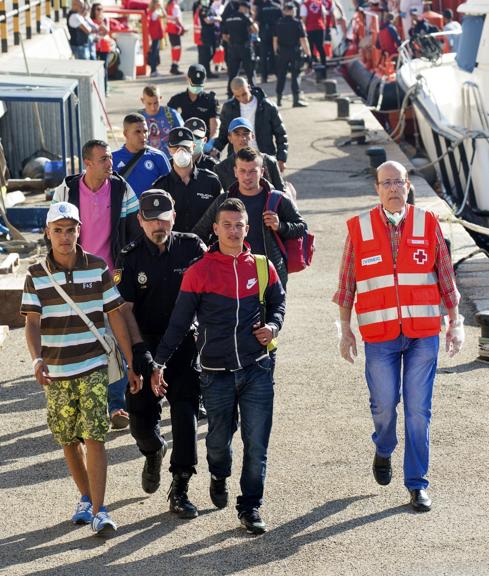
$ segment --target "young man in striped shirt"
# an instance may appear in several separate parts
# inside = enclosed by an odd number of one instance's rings
[[[103,505],[106,485],[107,462],[104,441],[108,429],[107,406],[107,357],[101,345],[85,323],[57,291],[40,262],[29,267],[22,298],[21,313],[26,316],[26,337],[36,379],[44,388],[47,399],[47,413],[48,425],[55,439],[63,448],[68,468],[82,496],[71,521],[77,524],[90,524],[95,533],[104,534],[116,530],[116,525]],[[54,279],[88,316],[100,333],[104,335],[104,314],[108,315],[112,330],[129,364],[129,385],[132,392],[138,392],[142,383],[132,370],[132,352],[126,325],[120,310],[124,302],[114,285],[108,267],[104,260],[84,251],[77,243],[80,233],[80,219],[77,207],[67,202],[61,202],[51,206],[47,214],[46,231],[52,247],[44,263]]]

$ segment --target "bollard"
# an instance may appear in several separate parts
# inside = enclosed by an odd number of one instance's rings
[[[348,97],[339,97],[336,99],[337,105],[337,117],[340,119],[348,119],[349,117],[349,109],[350,101]]]
[[[14,0],[12,5],[13,11],[13,25],[14,41],[14,45],[20,45],[20,30],[19,7],[19,0]]]
[[[32,19],[31,4],[31,0],[25,0],[25,2],[26,10],[24,15],[25,21],[26,35],[26,39],[31,39],[32,37]]]
[[[36,6],[35,14],[36,26],[36,32],[39,33],[41,32],[41,21],[42,17],[41,2],[39,2]]]
[[[333,100],[337,98],[338,96],[337,85],[337,81],[335,80],[325,80],[325,99],[328,100]]]
[[[382,147],[377,146],[373,146],[368,148],[366,153],[369,157],[370,161],[370,171],[372,174],[376,174],[376,169],[383,163],[387,160],[385,149]]]
[[[475,317],[477,321],[481,327],[481,335],[479,338],[479,353],[478,360],[486,362],[489,362],[489,310],[485,310],[477,313]]]
[[[314,67],[315,77],[316,84],[320,84],[322,82],[326,80],[326,66],[318,64]]]
[[[0,16],[3,18],[0,22],[0,30],[1,48],[1,52],[4,53],[8,52],[8,32],[6,12],[6,0],[0,0]]]
[[[351,141],[360,144],[365,144],[366,140],[367,134],[365,126],[365,121],[362,119],[353,119],[348,121],[349,126],[350,124],[351,136]]]

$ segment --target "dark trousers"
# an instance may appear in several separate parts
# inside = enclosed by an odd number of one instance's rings
[[[247,44],[243,45],[229,44],[228,49],[228,88],[227,88],[229,97],[232,97],[232,92],[230,88],[231,80],[239,74],[240,66],[242,65],[250,85],[253,85],[254,76],[251,45]]]
[[[157,68],[160,63],[159,50],[161,41],[158,39],[154,39],[156,40],[152,40],[149,54],[148,59],[150,66],[151,72],[156,72]]]
[[[314,48],[316,48],[320,56],[320,60],[322,65],[326,66],[326,57],[324,49],[324,40],[325,34],[324,30],[316,30],[307,32],[308,42],[310,47],[311,55],[310,66],[312,63],[317,61],[317,59],[314,55]]]
[[[269,74],[275,73],[275,61],[273,49],[273,36],[272,32],[268,31],[264,31],[261,35],[260,44],[260,72],[262,80],[265,81]]]
[[[286,80],[287,73],[290,65],[291,77],[291,89],[294,99],[294,100],[298,99],[300,90],[300,72],[301,60],[300,51],[295,48],[291,49],[283,49],[281,48],[277,57],[276,63],[277,65],[277,74],[276,93],[280,96],[283,92]]]
[[[193,334],[189,334],[184,340],[169,362],[164,374],[165,379],[168,384],[167,398],[170,405],[170,411],[172,431],[172,451],[170,461],[170,472],[195,472],[194,468],[197,463],[197,420],[199,400],[199,373],[195,370],[196,350]],[[159,423],[162,409],[162,399],[155,396],[151,389],[149,377],[145,377],[142,390],[134,395],[128,391],[126,395],[127,408],[130,420],[130,431],[136,442],[139,449],[144,455],[156,452],[163,444]],[[159,341],[159,337],[144,337],[145,342],[149,345],[153,356]]]
[[[211,72],[210,64],[215,51],[215,45],[208,44],[198,45],[198,63],[202,65],[206,70],[208,76]]]

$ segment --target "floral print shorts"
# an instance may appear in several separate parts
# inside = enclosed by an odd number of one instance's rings
[[[107,369],[100,369],[77,378],[66,380],[54,380],[48,385],[44,387],[47,399],[47,419],[48,425],[56,441],[61,445],[65,445],[87,439],[104,442],[106,434],[109,428],[109,422],[107,414],[107,398],[108,378]]]

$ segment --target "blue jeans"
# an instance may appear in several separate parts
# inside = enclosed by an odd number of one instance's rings
[[[121,409],[126,410],[125,392],[128,384],[128,380],[127,371],[126,371],[123,378],[113,383],[108,386],[108,410],[109,416],[115,411]]]
[[[372,436],[378,454],[384,458],[391,455],[397,444],[396,426],[397,420],[397,406],[400,401],[401,391],[401,368],[402,370],[402,393],[404,406],[405,428],[404,485],[409,489],[427,488],[429,483],[425,477],[429,467],[429,434],[431,415],[433,385],[436,371],[439,342],[439,335],[414,339],[401,335],[393,340],[376,343],[365,343],[366,363],[366,378],[370,393],[370,405],[375,431]]]
[[[71,45],[71,48],[75,59],[88,60],[90,59],[90,52],[89,45],[88,43],[86,44],[77,46]]]
[[[262,504],[266,472],[267,452],[272,423],[274,390],[271,375],[271,362],[269,358],[265,358],[254,364],[233,372],[203,371],[201,375],[201,390],[208,419],[208,430],[206,441],[209,471],[219,479],[231,476],[232,458],[232,439],[238,425],[238,413],[241,421],[241,435],[243,443],[243,463],[240,484],[242,493],[238,498],[236,507],[239,513],[259,508]]]

